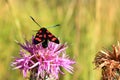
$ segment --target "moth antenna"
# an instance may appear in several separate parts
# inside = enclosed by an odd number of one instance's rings
[[[56,25],[48,27],[46,28],[50,28],[60,26],[60,24],[56,24]]]
[[[40,27],[42,26],[37,22],[35,20],[31,15],[30,18]]]

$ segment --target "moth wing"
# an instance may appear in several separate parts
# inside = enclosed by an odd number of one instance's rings
[[[59,44],[59,42],[58,38],[54,36],[54,35],[47,30],[46,32],[48,40],[55,43]]]
[[[42,42],[43,42],[44,38],[43,33],[40,29],[36,34],[35,38],[33,40],[33,44],[38,44]]]

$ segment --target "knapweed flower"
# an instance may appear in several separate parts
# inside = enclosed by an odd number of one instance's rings
[[[102,70],[102,80],[119,80],[120,78],[120,44],[119,43],[115,46],[113,46],[113,50],[111,51],[106,50],[98,52],[98,53],[95,58],[94,63],[95,61],[96,68],[101,68]]]
[[[60,69],[63,68],[69,72],[71,73],[73,72],[73,68],[74,67],[70,66],[76,62],[70,59],[69,58],[66,54],[67,45],[65,44],[57,44],[52,42],[48,42],[48,46],[47,48],[43,48],[41,43],[37,45],[31,44],[33,43],[26,40],[25,44],[18,43],[21,47],[20,53],[20,57],[19,58],[15,58],[15,59],[12,63],[12,67],[13,65],[14,69],[20,69],[22,72],[24,77],[28,77],[28,74],[30,74],[29,77],[30,79],[28,80],[47,80],[49,78],[54,78],[51,80],[58,80],[59,78],[59,73],[62,73],[63,75],[63,71]]]

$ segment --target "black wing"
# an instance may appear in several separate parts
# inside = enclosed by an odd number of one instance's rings
[[[33,41],[33,44],[40,44],[38,43],[43,42],[44,38],[44,30],[43,32],[41,28],[36,34],[36,35]]]
[[[47,39],[52,42],[59,44],[59,41],[57,37],[56,37],[51,33],[47,30],[46,32],[47,36]]]

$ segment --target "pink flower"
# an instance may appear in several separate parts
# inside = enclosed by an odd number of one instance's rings
[[[57,44],[52,42],[48,42],[48,46],[47,48],[43,48],[41,43],[37,45],[32,44],[32,42],[29,42],[26,40],[25,44],[17,43],[23,48],[20,51],[20,56],[22,57],[18,58],[14,58],[16,59],[12,62],[12,66],[14,66],[14,69],[19,69],[23,72],[23,76],[26,77],[27,77],[27,74],[30,73],[30,78],[36,78],[38,80],[43,80],[48,77],[51,77],[55,79],[55,80],[60,78],[59,77],[58,74],[60,73],[64,74],[63,73],[61,70],[61,68],[63,68],[69,72],[72,73],[73,71],[73,67],[71,65],[75,63],[75,61],[69,59],[69,58],[66,54],[67,45],[65,44]]]

